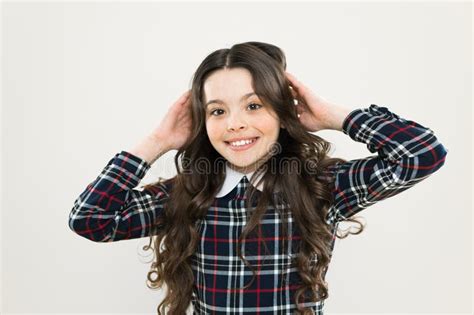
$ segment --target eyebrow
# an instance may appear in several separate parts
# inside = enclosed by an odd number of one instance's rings
[[[225,103],[221,100],[218,99],[214,99],[209,101],[205,104],[205,108],[206,107],[212,103],[216,103],[223,104]],[[253,95],[258,95],[254,92],[251,92],[247,93],[239,100],[242,101],[248,98]]]

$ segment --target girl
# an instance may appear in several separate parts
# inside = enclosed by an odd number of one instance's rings
[[[286,71],[285,55],[281,49],[273,45],[259,42],[246,42],[212,52],[200,65],[194,75],[191,89],[182,95],[171,107],[159,125],[132,149],[118,153],[110,160],[101,173],[78,197],[69,216],[69,227],[76,233],[94,242],[110,242],[150,236],[149,248],[155,255],[147,279],[150,288],[167,287],[166,296],[157,308],[158,314],[184,314],[192,301],[195,314],[245,313],[250,314],[323,314],[324,300],[329,296],[325,277],[331,257],[335,239],[362,232],[364,225],[352,216],[377,202],[398,194],[431,175],[444,164],[447,151],[431,130],[415,122],[400,117],[386,108],[372,104],[367,108],[351,110],[324,100]],[[373,156],[348,161],[329,157],[330,143],[312,133],[325,129],[339,130],[354,140],[366,144]],[[177,176],[135,189],[156,159],[169,150],[177,150],[175,157]],[[337,232],[339,223],[344,221],[356,222],[361,229],[342,235]]]

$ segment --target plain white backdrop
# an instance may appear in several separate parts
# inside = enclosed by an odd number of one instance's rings
[[[429,178],[401,194],[372,206],[360,213],[368,224],[362,234],[337,241],[327,278],[330,296],[326,303],[326,313],[471,313],[472,290],[472,4],[468,2],[437,2],[330,2],[250,2],[230,3],[208,2],[128,2],[49,2],[2,2],[2,82],[1,299],[1,313],[155,313],[163,292],[149,290],[145,284],[150,258],[141,248],[149,238],[106,243],[94,243],[75,234],[68,228],[68,216],[74,201],[117,152],[129,149],[159,123],[169,106],[190,86],[192,74],[203,59],[212,51],[246,41],[261,41],[275,44],[286,52],[288,71],[325,98],[353,109],[376,104],[432,129],[449,152],[444,166]],[[366,146],[337,131],[323,130],[317,134],[334,144],[333,155],[347,159],[361,158],[371,155]],[[175,174],[173,156],[176,152],[172,150],[155,162],[141,184]]]

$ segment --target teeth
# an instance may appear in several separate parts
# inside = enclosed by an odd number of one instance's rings
[[[256,139],[255,138],[251,140],[243,140],[234,142],[230,142],[230,145],[235,146],[240,146],[248,144],[254,142]]]

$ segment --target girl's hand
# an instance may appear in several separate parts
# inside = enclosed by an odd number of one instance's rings
[[[324,129],[334,129],[332,125],[333,116],[331,110],[335,107],[326,100],[316,94],[291,74],[285,71],[286,76],[290,83],[290,87],[294,98],[298,100],[297,109],[298,117],[305,128],[310,132],[315,132]]]
[[[157,141],[162,143],[169,150],[173,149],[177,150],[182,147],[191,134],[191,97],[190,99],[191,90],[188,90],[178,98],[170,108],[165,116],[161,121],[158,127],[153,130],[150,136]]]

